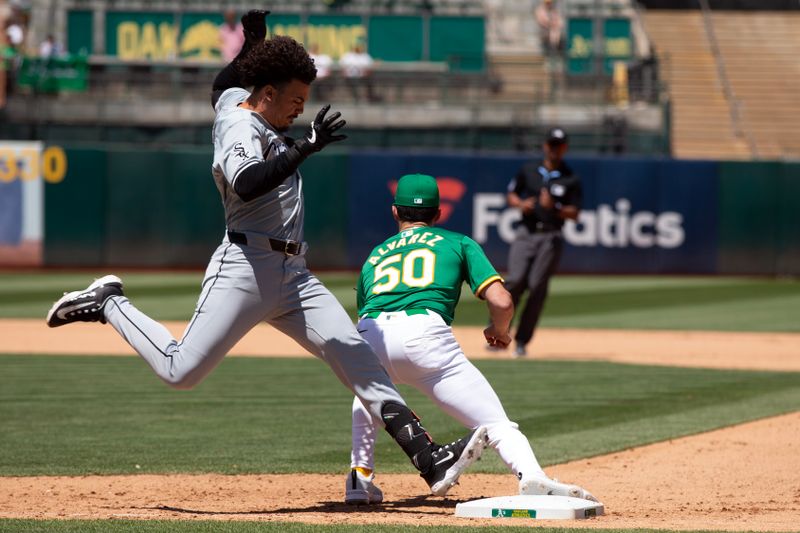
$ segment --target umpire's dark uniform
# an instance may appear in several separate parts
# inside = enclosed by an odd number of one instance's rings
[[[521,207],[520,203],[533,202],[533,208],[528,207],[517,227],[515,239],[510,248],[508,264],[508,273],[505,284],[513,299],[515,308],[526,288],[530,291],[526,305],[519,315],[517,330],[514,336],[516,343],[515,356],[525,356],[525,345],[531,340],[548,292],[549,280],[557,268],[563,248],[562,228],[564,221],[562,210],[576,216],[582,201],[582,189],[580,179],[560,158],[566,150],[567,139],[562,129],[554,129],[549,132],[545,142],[545,159],[523,165],[508,186],[509,204]],[[542,205],[542,189],[549,191],[552,205],[546,207]],[[555,168],[548,170],[547,159]]]

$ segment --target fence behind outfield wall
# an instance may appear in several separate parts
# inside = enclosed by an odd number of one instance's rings
[[[792,203],[800,194],[800,163],[684,161],[652,158],[572,157],[569,161],[584,179],[584,207],[579,224],[568,224],[561,271],[593,273],[738,273],[800,275],[800,214]],[[210,174],[211,154],[208,149],[153,150],[68,146],[61,152],[53,146],[41,150],[47,171],[66,170],[61,181],[44,180],[43,196],[26,200],[24,210],[5,210],[0,220],[0,236],[20,242],[20,231],[3,231],[3,227],[20,229],[27,210],[43,209],[43,260],[45,266],[95,266],[202,267],[224,234],[224,220],[219,196]],[[407,172],[428,172],[439,178],[445,220],[443,227],[468,234],[481,243],[496,266],[503,270],[517,212],[505,208],[504,195],[508,181],[525,158],[515,155],[470,156],[379,151],[350,153],[333,150],[316,155],[303,164],[306,201],[306,237],[310,244],[309,263],[315,268],[358,268],[371,248],[397,230],[389,212],[392,181]],[[19,203],[20,181],[43,180],[21,164],[16,175],[4,175],[0,188],[0,203]],[[11,153],[0,143],[0,158]],[[2,241],[0,247],[16,244]]]

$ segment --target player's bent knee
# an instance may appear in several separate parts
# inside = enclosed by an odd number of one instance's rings
[[[189,390],[193,388],[202,381],[202,376],[195,373],[185,372],[184,373],[172,374],[166,377],[162,377],[163,381],[173,389],[182,390]]]
[[[495,422],[483,424],[489,431],[494,430],[498,431],[502,431],[510,429],[515,430],[519,428],[518,424],[514,422],[509,420]]]
[[[518,424],[509,420],[487,424],[484,425],[487,429],[487,435],[490,445],[493,445],[506,437],[510,433],[518,431]]]

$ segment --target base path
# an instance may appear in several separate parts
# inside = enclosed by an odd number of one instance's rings
[[[800,412],[549,468],[549,475],[584,485],[604,501],[607,515],[586,521],[533,522],[538,525],[565,527],[751,531],[797,531],[800,512],[800,440]],[[378,474],[377,481],[387,496],[385,505],[354,509],[341,503],[345,472],[339,475],[302,474],[233,476],[211,475],[157,475],[1,478],[0,487],[0,518],[111,518],[293,521],[319,523],[386,523],[416,525],[521,525],[531,523],[520,519],[492,520],[453,517],[456,502],[516,493],[516,480],[510,475],[466,474],[447,499],[426,497],[426,485],[415,475]],[[800,371],[800,334],[546,329],[538,331],[528,360],[553,359],[594,360],[661,365],[787,371]],[[134,355],[111,327],[94,324],[77,324],[49,330],[42,320],[0,320],[0,353],[95,354]],[[232,355],[259,356],[310,356],[292,340],[267,326],[258,326],[233,349]],[[487,351],[480,328],[455,328],[456,335],[470,358],[510,358],[510,353]],[[167,323],[174,335],[181,336],[185,323]]]
[[[529,346],[531,359],[601,360],[615,362],[675,366],[786,371],[800,371],[800,333],[754,333],[687,331],[660,331],[550,328],[538,330],[534,342]],[[133,351],[111,327],[94,324],[78,323],[59,328],[48,328],[43,320],[0,319],[0,353],[44,354],[133,355]],[[289,337],[266,325],[254,327],[233,349],[230,355],[253,356],[311,356]],[[480,327],[455,327],[454,331],[466,354],[473,359],[489,358],[494,359],[511,358],[510,351],[488,351]],[[186,322],[164,322],[169,330],[179,339],[186,326]]]
[[[584,484],[605,503],[607,515],[584,521],[530,521],[522,519],[466,519],[453,516],[458,501],[516,493],[516,479],[509,475],[465,474],[447,498],[425,497],[427,486],[414,474],[379,474],[376,480],[385,493],[386,504],[364,508],[343,505],[344,472],[340,475],[297,474],[232,476],[216,475],[157,475],[3,478],[0,487],[0,518],[108,519],[112,518],[289,521],[332,524],[483,525],[521,525],[532,524],[564,527],[750,531],[797,531],[800,512],[800,490],[797,474],[800,469],[800,412],[703,434],[547,468],[549,474],[563,480]]]

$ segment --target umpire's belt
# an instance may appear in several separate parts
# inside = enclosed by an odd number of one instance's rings
[[[428,314],[428,309],[406,309],[401,311],[397,311],[396,313],[402,313],[409,316],[415,315],[419,315]],[[361,319],[369,318],[372,319],[376,319],[380,317],[380,315],[384,314],[384,311],[373,311],[365,314],[361,316]]]
[[[547,224],[540,222],[533,224],[523,224],[530,234],[539,233],[557,233],[561,232],[561,228],[553,225]]]
[[[304,252],[304,243],[288,240],[281,240],[259,235],[251,234],[249,240],[247,234],[233,231],[227,231],[228,238],[231,243],[243,245],[251,245],[266,248],[292,256],[298,255]]]

